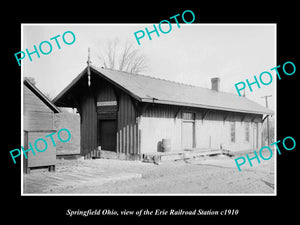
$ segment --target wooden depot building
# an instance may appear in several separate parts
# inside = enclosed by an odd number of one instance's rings
[[[142,155],[162,151],[162,147],[166,147],[166,142],[170,151],[174,152],[186,149],[199,149],[203,148],[218,149],[227,149],[232,151],[251,150],[259,149],[262,145],[262,123],[267,116],[272,115],[272,111],[244,97],[219,91],[219,78],[212,78],[212,89],[193,86],[147,76],[128,73],[109,69],[99,68],[88,64],[86,68],[66,87],[52,100],[57,107],[68,107],[77,108],[80,115],[80,154],[88,158],[93,151],[101,149],[126,158],[140,159]]]

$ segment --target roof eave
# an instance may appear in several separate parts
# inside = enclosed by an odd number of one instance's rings
[[[51,102],[57,105],[61,105],[60,101],[64,98],[67,93],[87,72],[87,66],[79,75],[72,80],[70,84],[65,87]],[[141,98],[128,90],[121,86],[117,83],[111,79],[106,76],[91,65],[90,67],[91,71],[95,73],[100,76],[106,80],[110,83],[122,90],[131,96],[135,99],[139,101],[141,101]],[[72,106],[65,104],[63,104],[62,107],[72,107]]]
[[[230,111],[237,112],[254,114],[267,115],[274,115],[274,113],[272,110],[264,111],[259,111],[245,110],[230,108],[214,106],[198,104],[188,103],[180,102],[165,100],[161,100],[153,98],[142,98],[141,101],[144,102],[153,103],[166,104],[173,105],[184,106],[200,108],[212,109],[217,110]]]
[[[25,84],[23,85],[25,85],[43,102],[55,113],[58,113],[62,111],[47,98],[49,97],[47,97],[33,84],[28,80],[25,79],[23,83]]]
[[[108,77],[104,74],[97,70],[97,68],[96,68],[91,65],[90,67],[92,70],[92,71],[96,73],[106,80],[110,83],[117,87],[126,93],[131,96],[138,101],[142,101],[142,98],[129,91],[129,90],[125,88],[113,80]]]
[[[52,101],[53,104],[59,105],[59,102],[64,96],[77,82],[86,72],[87,70],[87,66],[83,71],[72,80],[69,85],[66,86]],[[66,105],[65,107],[67,107]]]

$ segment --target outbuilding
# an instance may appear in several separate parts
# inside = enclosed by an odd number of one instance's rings
[[[24,79],[23,84],[23,127],[24,141],[23,146],[25,150],[29,149],[29,142],[33,147],[36,140],[40,138],[45,138],[45,136],[56,131],[54,123],[54,114],[60,112],[60,110],[38,89],[33,82],[28,79]],[[56,147],[52,145],[48,145],[47,151],[41,152],[36,151],[34,156],[31,150],[27,152],[27,160],[24,156],[23,167],[25,173],[29,173],[31,169],[35,168],[48,167],[48,169],[52,171],[55,170],[56,152]],[[43,146],[39,149],[42,149],[46,146]]]
[[[88,65],[78,76],[53,99],[53,103],[59,107],[68,107],[77,108],[80,115],[80,154],[87,158],[92,157],[95,150],[104,150],[116,155],[120,158],[140,159],[143,154],[158,152],[168,144],[169,150],[174,152],[186,149],[227,149],[233,151],[259,149],[262,145],[262,124],[266,117],[273,114],[272,111],[244,97],[219,91],[220,78],[212,78],[212,89],[198,87],[147,76],[134,74]]]

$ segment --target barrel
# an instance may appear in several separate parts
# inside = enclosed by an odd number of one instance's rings
[[[170,152],[171,150],[171,139],[162,139],[162,152]]]

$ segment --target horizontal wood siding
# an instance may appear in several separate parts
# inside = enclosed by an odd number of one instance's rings
[[[24,117],[23,124],[24,130],[30,131],[33,130],[52,130],[54,127],[53,120],[53,116],[54,112],[32,92],[24,85],[23,100],[23,113]]]
[[[54,127],[54,112],[37,96],[24,84],[23,101],[23,118],[24,140],[24,150],[30,149],[29,144],[30,143],[32,147],[34,152],[30,151],[27,152],[27,160],[24,155],[24,163],[23,167],[25,172],[29,172],[28,168],[36,167],[49,166],[55,165],[56,159],[56,147],[48,140],[45,136],[55,131]],[[45,149],[45,143],[42,141],[37,141],[40,138],[46,140],[47,144],[46,150],[42,152],[37,151],[34,145],[36,141],[36,147],[41,150]]]
[[[130,154],[139,154],[138,141],[138,126],[136,120],[136,113],[132,100],[126,93],[122,92],[120,92],[118,105],[119,103],[118,114],[118,120],[117,143],[117,152],[121,153]]]
[[[47,131],[39,132],[33,132],[33,131],[27,133],[27,142],[31,144],[34,149],[35,156],[32,151],[28,151],[27,154],[28,159],[27,162],[27,166],[30,167],[35,167],[46,166],[55,165],[56,161],[56,148],[52,143],[52,142],[48,140],[45,136],[52,132]],[[47,144],[47,148],[45,151],[41,152],[37,151],[34,144],[36,143],[36,147],[41,150],[45,149],[45,143],[42,141],[35,142],[35,141],[40,138],[46,140]],[[26,147],[29,148],[29,146]]]

